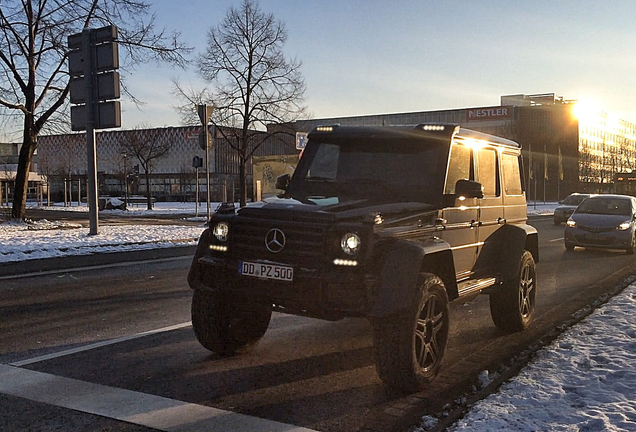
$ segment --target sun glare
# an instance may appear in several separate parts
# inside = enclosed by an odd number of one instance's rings
[[[588,119],[596,115],[600,112],[599,106],[595,102],[588,100],[579,100],[573,108],[573,113],[576,118],[580,120]]]

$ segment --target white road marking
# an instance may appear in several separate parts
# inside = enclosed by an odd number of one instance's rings
[[[69,409],[97,415],[169,432],[208,432],[212,431],[235,432],[316,432],[311,429],[235,413],[205,406],[118,388],[111,387],[0,364],[0,393],[6,394]]]
[[[561,238],[559,238],[555,239],[549,240],[549,242],[555,242],[562,241],[565,239]]]
[[[94,349],[119,343],[136,339],[155,334],[179,329],[191,326],[191,322],[187,322],[153,330],[135,334],[86,345],[79,347],[66,350],[55,353],[40,356],[11,363],[8,365],[19,367],[39,362],[53,359]]]

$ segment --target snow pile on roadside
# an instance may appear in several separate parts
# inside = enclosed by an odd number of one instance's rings
[[[201,226],[151,225],[103,226],[99,228],[99,235],[89,235],[89,230],[73,224],[43,220],[38,222],[12,222],[0,224],[0,262],[10,262],[73,255],[84,255],[98,253],[180,246],[188,246],[196,244],[205,227]]]
[[[464,417],[447,430],[453,432],[512,431],[636,431],[636,313],[636,284],[632,284],[602,307],[560,336],[550,345],[539,351],[536,356],[518,375],[502,385],[497,392],[476,403]],[[416,432],[421,432],[434,429],[437,423],[427,415]]]

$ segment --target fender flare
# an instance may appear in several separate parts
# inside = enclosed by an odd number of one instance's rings
[[[514,225],[510,224],[502,227],[493,234],[485,243],[477,263],[476,267],[494,268],[502,281],[509,280],[516,277],[519,271],[520,261],[524,250],[528,250],[532,255],[536,263],[539,261],[538,234],[536,228],[526,224],[522,224]]]
[[[200,274],[202,265],[198,261],[205,253],[209,246],[209,237],[210,231],[208,227],[201,235],[187,275],[187,281],[191,289],[209,289],[206,285],[201,282]]]
[[[439,240],[425,246],[417,243],[406,241],[392,242],[384,252],[380,263],[379,284],[375,301],[369,313],[369,318],[377,318],[386,317],[404,310],[414,303],[416,291],[419,287],[421,273],[426,271],[430,268],[430,272],[438,275],[445,282],[447,291],[454,286],[456,292],[455,276],[450,247],[447,242]],[[441,268],[437,268],[438,264],[444,262],[445,271]]]

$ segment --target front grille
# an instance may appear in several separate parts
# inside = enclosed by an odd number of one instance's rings
[[[594,233],[610,232],[615,230],[615,227],[609,227],[605,228],[592,226],[585,226],[579,225],[579,228],[582,230]]]
[[[591,245],[596,246],[610,246],[615,240],[611,237],[598,236],[582,235],[578,235],[574,237],[578,243]]]
[[[231,244],[232,256],[239,260],[250,260],[263,259],[311,268],[318,268],[325,255],[325,239],[326,227],[314,223],[276,220],[264,220],[236,217],[232,223]],[[277,228],[285,234],[285,246],[280,252],[274,253],[267,249],[265,240],[268,232],[273,228]]]

